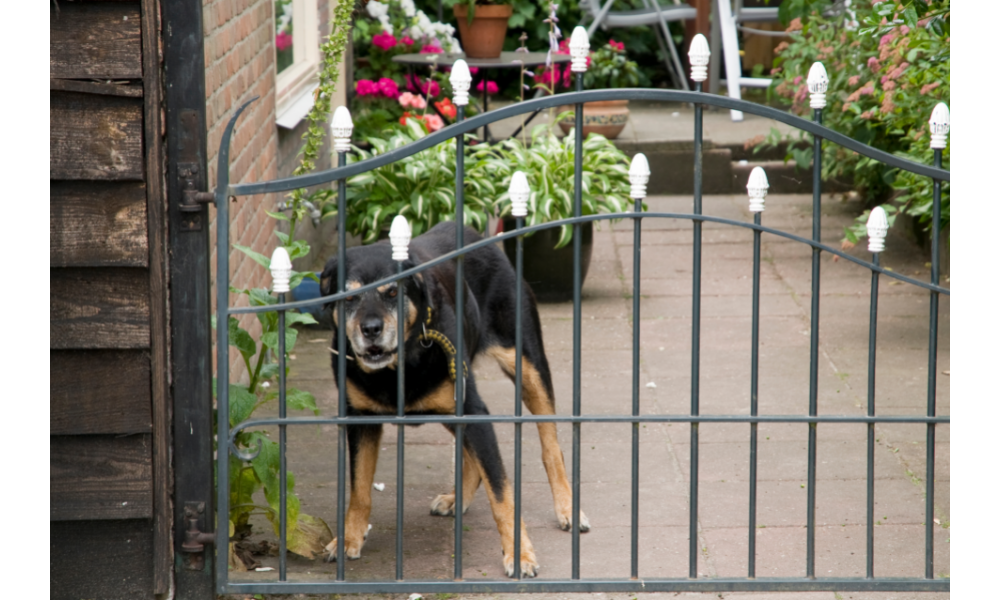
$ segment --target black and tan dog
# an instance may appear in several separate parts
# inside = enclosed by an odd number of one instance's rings
[[[405,365],[407,414],[454,414],[454,374],[463,372],[462,361],[453,355],[456,326],[455,263],[450,261],[424,271],[406,280]],[[397,283],[392,283],[347,299],[345,309],[348,345],[347,382],[348,415],[397,414]],[[515,273],[504,254],[492,245],[465,255],[466,288],[464,328],[465,362],[470,368],[476,356],[491,355],[512,380],[515,367]],[[514,517],[513,490],[504,469],[492,424],[471,424],[464,426],[463,511],[467,510],[482,479],[499,530],[507,576],[514,575]],[[382,432],[381,425],[347,425],[350,456],[351,492],[345,527],[345,555],[351,559],[359,559],[368,526],[371,507],[371,492]],[[533,294],[525,284],[523,299],[523,400],[532,414],[547,415],[555,413],[553,388]],[[563,530],[572,528],[572,496],[554,423],[538,423],[543,461],[553,494],[556,514]],[[345,280],[348,291],[397,273],[388,242],[347,250]],[[443,223],[411,241],[409,269],[455,249],[455,224]],[[489,414],[477,390],[474,374],[468,368],[465,386],[464,414],[473,415]],[[521,570],[525,576],[535,576],[539,565],[522,521]],[[432,501],[431,513],[444,516],[454,515],[455,494],[441,494]],[[337,257],[328,262],[321,278],[325,296],[337,286]],[[472,244],[482,238],[467,227],[465,241]],[[327,546],[329,560],[335,559],[336,539]],[[580,512],[581,531],[589,530],[588,519]],[[339,324],[334,310],[334,345]],[[337,376],[337,355],[332,356],[335,380]]]

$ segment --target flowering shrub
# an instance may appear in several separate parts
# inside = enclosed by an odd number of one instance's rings
[[[635,62],[627,60],[624,43],[612,39],[604,46],[590,53],[587,59],[587,71],[584,76],[585,89],[597,89],[631,87],[649,84],[648,78],[639,70]],[[541,68],[534,76],[535,83],[545,89],[552,89],[560,85],[565,88],[572,88],[572,75],[570,63],[560,65],[556,64],[549,68]],[[569,40],[564,39],[559,43],[558,50],[553,53],[569,55]]]
[[[855,3],[856,23],[845,23],[845,16],[825,17],[817,11],[792,20],[788,28],[791,39],[776,47],[773,90],[799,115],[809,114],[806,74],[814,61],[824,62],[830,78],[823,124],[837,131],[875,147],[923,164],[932,164],[933,153],[929,148],[929,118],[936,103],[950,101],[950,0],[912,1],[905,5],[898,0],[873,4]],[[892,225],[897,209],[916,218],[929,228],[933,195],[930,179],[887,166],[830,143],[824,144],[823,177],[851,177],[868,207],[892,199],[886,207]],[[865,234],[867,211],[845,233],[846,242],[854,243]],[[949,218],[949,182],[942,182],[942,224],[947,226]],[[802,167],[808,167],[812,152],[793,150],[790,156]],[[943,151],[943,166],[948,167],[951,145]],[[772,131],[771,142],[777,141],[777,133]]]

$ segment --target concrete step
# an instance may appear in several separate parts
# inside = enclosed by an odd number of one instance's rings
[[[798,168],[794,162],[783,162],[788,149],[781,145],[753,154],[752,150],[739,145],[718,146],[707,140],[704,144],[702,167],[703,171],[702,194],[744,194],[750,173],[756,165],[764,168],[770,184],[769,192],[779,194],[812,193],[812,167]],[[628,141],[618,140],[615,145],[631,158],[640,151],[645,154],[650,164],[651,176],[647,191],[651,195],[681,195],[692,194],[694,190],[694,167],[693,142],[687,141]],[[823,192],[843,192],[852,189],[848,182],[823,182]]]

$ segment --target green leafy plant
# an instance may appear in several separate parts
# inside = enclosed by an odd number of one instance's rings
[[[255,514],[263,514],[272,524],[277,535],[279,526],[280,468],[278,444],[264,431],[244,431],[235,436],[236,447],[245,451],[255,451],[259,444],[260,452],[252,461],[245,461],[233,454],[229,454],[229,486],[231,538],[236,539],[250,532],[249,518]],[[237,349],[250,376],[247,384],[229,382],[229,422],[231,429],[251,418],[259,408],[276,402],[278,398],[277,382],[279,375],[277,356],[279,349],[278,315],[274,312],[255,313],[263,329],[259,340],[255,340],[247,330],[241,327],[237,318],[231,316],[228,323],[229,345]],[[324,521],[301,511],[300,502],[295,492],[294,474],[287,472],[287,498],[288,550],[310,558],[322,551],[332,534]],[[287,311],[284,340],[286,357],[294,349],[298,333],[294,326],[317,323],[311,314]],[[309,392],[289,387],[286,391],[286,406],[293,410],[305,410],[319,414],[314,396]],[[269,306],[277,303],[277,299],[267,288],[229,288],[232,293],[245,296],[251,306]],[[279,233],[279,237],[293,258],[308,254],[309,246],[303,241],[291,242],[286,234]],[[234,244],[235,248],[266,268],[270,267],[270,259],[244,246]],[[292,290],[306,277],[316,278],[315,273],[293,272],[290,283]],[[253,497],[259,491],[263,492],[266,504],[257,504]]]
[[[396,215],[404,215],[411,224],[414,236],[419,235],[437,223],[455,218],[455,169],[456,143],[452,140],[411,156],[348,179],[348,211],[346,225],[348,233],[361,236],[364,244],[376,241]],[[464,215],[466,224],[485,232],[492,201],[498,191],[495,185],[495,176],[489,172],[487,163],[466,159],[465,168]],[[391,131],[387,138],[375,137],[366,139],[372,148],[368,151],[359,149],[348,159],[351,163],[380,155],[419,140],[427,134],[422,123],[414,119],[407,119],[405,127]],[[324,219],[336,216],[338,210],[334,201],[324,204]]]
[[[624,43],[610,40],[608,44],[601,46],[598,50],[591,52],[590,57],[591,62],[584,76],[584,85],[586,89],[596,89],[634,87],[638,86],[645,78],[638,68],[636,63],[627,59]],[[644,83],[648,85],[648,80]]]
[[[547,125],[538,125],[532,129],[532,143],[527,146],[517,139],[510,139],[488,148],[476,147],[471,155],[474,161],[483,163],[504,192],[495,198],[494,209],[499,218],[510,214],[511,204],[507,189],[514,171],[521,170],[526,174],[531,191],[527,221],[529,226],[572,217],[574,198],[573,185],[574,179],[575,129],[560,141]],[[591,133],[583,143],[582,188],[582,215],[626,212],[629,202],[628,158],[604,136]],[[572,240],[573,226],[562,225],[556,249],[566,245]]]
[[[809,114],[806,76],[813,61],[824,61],[829,77],[824,124],[859,141],[922,164],[932,164],[934,154],[929,148],[929,117],[937,102],[948,102],[950,95],[950,0],[894,1],[874,4],[858,3],[854,6],[859,27],[845,27],[845,15],[824,15],[819,9],[826,7],[824,2],[811,3],[811,11],[789,23],[790,40],[779,45],[773,71],[774,91],[798,114]],[[928,229],[931,225],[932,185],[928,178],[893,168],[828,142],[823,150],[823,178],[851,178],[867,207],[890,201],[896,210],[888,210],[891,226],[899,212],[911,216]],[[855,243],[865,235],[866,210],[854,225],[845,229],[845,242]],[[949,225],[949,183],[942,182],[942,226]],[[793,148],[786,159],[795,159],[800,166],[807,166],[811,160],[810,150]],[[950,146],[943,151],[943,167],[949,168]],[[772,134],[771,143],[779,138]]]

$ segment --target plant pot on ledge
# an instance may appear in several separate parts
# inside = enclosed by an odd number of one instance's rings
[[[583,134],[584,140],[591,133],[597,133],[609,139],[616,139],[628,122],[629,117],[628,100],[610,100],[585,103],[583,109]],[[560,128],[566,135],[575,125],[575,118],[571,116],[559,121]],[[560,106],[558,112],[574,110],[574,106]]]
[[[498,58],[501,53],[509,21],[514,9],[511,5],[476,5],[471,26],[468,21],[469,6],[465,4],[456,4],[453,9],[458,25],[463,50],[467,58]]]
[[[523,276],[539,302],[565,302],[573,299],[573,243],[558,249],[554,249],[559,240],[560,227],[553,227],[535,233],[523,239]],[[587,276],[593,248],[593,221],[581,224],[581,287]],[[504,251],[513,267],[516,259],[516,238],[504,240]],[[503,221],[503,231],[511,231],[515,230],[515,218],[505,217]]]

